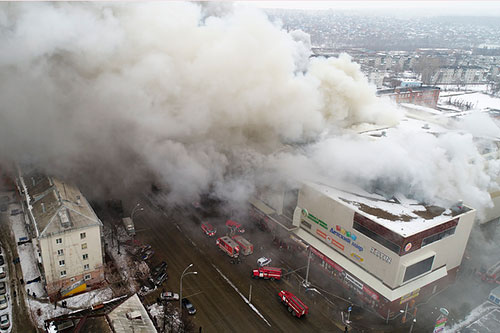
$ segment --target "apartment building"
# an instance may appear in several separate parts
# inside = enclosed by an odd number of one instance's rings
[[[102,224],[89,204],[77,187],[57,179],[34,172],[23,174],[19,173],[18,182],[18,188],[24,200],[25,210],[29,219],[27,226],[30,232],[34,246],[37,252],[47,293],[51,299],[57,299],[98,286],[104,279],[103,252],[102,248],[101,233]]]

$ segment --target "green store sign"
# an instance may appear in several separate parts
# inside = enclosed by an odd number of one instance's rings
[[[305,218],[306,217],[313,222],[317,224],[326,230],[328,230],[327,224],[325,222],[311,214],[305,209],[302,209],[302,214]]]

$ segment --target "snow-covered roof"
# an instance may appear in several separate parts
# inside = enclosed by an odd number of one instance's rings
[[[416,201],[397,194],[391,199],[387,199],[381,195],[370,193],[357,188],[353,191],[347,191],[324,184],[308,182],[307,185],[325,195],[346,206],[397,234],[401,235],[405,238],[456,218],[465,213],[472,211],[470,208],[454,209],[435,206],[426,206],[421,204]]]
[[[95,213],[79,189],[73,185],[65,183],[55,178],[37,174],[28,174],[23,175],[29,196],[31,208],[39,234],[38,237],[44,237],[73,229],[78,229],[98,225],[102,225]]]
[[[157,332],[145,308],[136,293],[128,299],[111,311],[108,315],[111,324],[115,332],[119,333],[124,332],[147,333]],[[130,317],[130,313],[140,314],[139,318],[135,315]]]

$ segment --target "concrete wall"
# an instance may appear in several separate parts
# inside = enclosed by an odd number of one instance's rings
[[[103,271],[103,261],[101,239],[100,226],[97,225],[86,228],[78,229],[74,229],[55,235],[40,239],[40,244],[43,266],[49,295],[54,286],[58,288],[63,287],[72,283],[71,279],[75,277],[75,281],[85,275],[92,273],[92,283],[97,283],[98,278],[102,281],[103,277],[103,273],[98,273]],[[60,248],[64,251],[63,255],[57,255]],[[59,265],[59,260],[65,260],[64,266]],[[55,240],[59,238],[63,240],[59,245]],[[89,265],[88,271],[83,268],[85,264]],[[88,254],[88,259],[83,259],[83,254]],[[61,271],[66,271],[66,275],[61,277]],[[80,234],[85,232],[85,238],[82,239]],[[86,249],[81,247],[86,245]]]
[[[298,206],[302,209],[301,227],[362,268],[381,280],[391,288],[396,288],[403,284],[405,268],[436,253],[432,270],[445,266],[448,271],[460,265],[467,241],[474,221],[475,211],[470,211],[461,216],[455,231],[455,234],[425,246],[404,256],[400,256],[354,229],[353,224],[354,210],[304,184],[299,194]],[[342,228],[343,232],[337,231],[337,225]],[[347,233],[351,234],[348,238]]]

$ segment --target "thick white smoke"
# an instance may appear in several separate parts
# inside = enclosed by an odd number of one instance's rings
[[[286,180],[291,175],[299,179],[310,179],[320,175],[368,184],[375,180],[385,182],[403,192],[431,200],[437,197],[465,197],[464,193],[475,194],[484,205],[488,178],[470,137],[458,135],[450,139],[401,135],[398,140],[375,143],[345,135],[323,140],[327,133],[342,133],[347,129],[367,123],[388,126],[396,124],[401,116],[395,107],[375,97],[375,90],[348,56],[332,59],[308,59],[310,41],[306,33],[295,31],[289,34],[256,9],[201,6],[194,3],[147,3],[109,4],[77,3],[3,3],[0,8],[0,157],[4,162],[29,160],[51,174],[74,178],[96,191],[125,191],[154,180],[169,191],[170,201],[191,200],[201,193],[210,190],[227,199],[244,200],[257,186]],[[303,146],[291,152],[276,153],[285,142]],[[467,146],[468,157],[454,148],[457,143]]]

